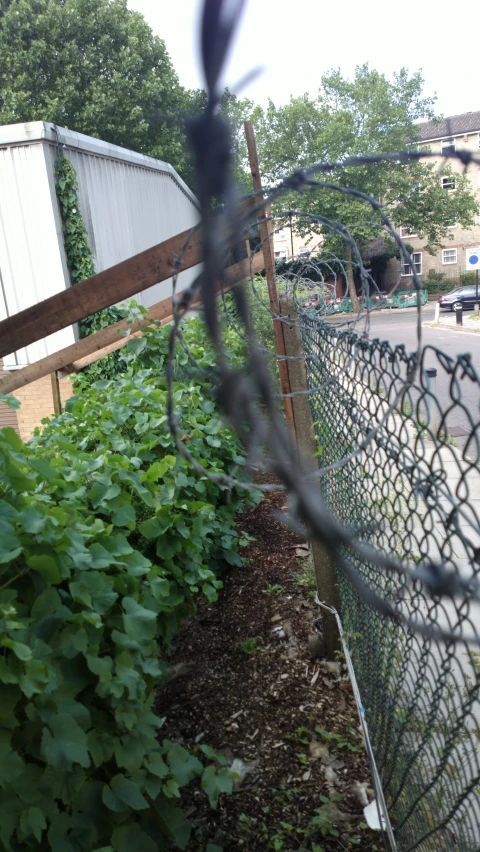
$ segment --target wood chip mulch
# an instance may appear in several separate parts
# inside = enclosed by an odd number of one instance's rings
[[[359,733],[357,709],[343,662],[328,663],[310,655],[309,638],[314,636],[319,612],[312,597],[310,558],[301,554],[303,541],[280,521],[285,498],[281,492],[267,493],[262,503],[239,516],[238,527],[255,538],[242,553],[248,560],[244,567],[232,569],[224,576],[224,587],[216,604],[200,603],[196,615],[185,622],[178,633],[170,664],[175,675],[157,696],[156,712],[166,719],[159,734],[192,750],[199,741],[223,753],[238,776],[232,795],[221,795],[217,809],[210,808],[205,793],[193,784],[182,792],[182,804],[194,826],[188,850],[216,852],[218,848],[246,852],[258,850],[329,852],[354,849],[371,852],[383,849],[380,833],[366,829],[362,807],[373,798],[368,763]]]

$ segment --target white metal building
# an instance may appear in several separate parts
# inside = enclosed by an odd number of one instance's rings
[[[55,191],[54,167],[59,143],[77,171],[80,205],[97,273],[191,227],[198,221],[198,206],[194,195],[169,164],[78,133],[40,121],[0,127],[0,320],[10,316],[70,286],[70,282],[64,249],[60,211]],[[77,329],[69,327],[4,358],[4,369],[13,369],[27,365],[74,342]],[[136,300],[147,307],[170,295],[171,284],[167,280],[138,295]],[[187,286],[196,272],[189,270],[180,275],[178,289]]]

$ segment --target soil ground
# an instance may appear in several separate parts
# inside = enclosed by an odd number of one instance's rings
[[[240,515],[238,527],[256,539],[243,551],[248,560],[244,567],[231,570],[224,578],[224,587],[216,604],[200,603],[195,616],[183,623],[170,664],[180,673],[159,693],[156,710],[165,720],[160,735],[192,749],[200,741],[223,753],[238,776],[232,795],[221,795],[217,809],[211,809],[203,791],[187,788],[181,802],[194,826],[188,850],[216,852],[226,848],[231,852],[260,850],[326,852],[355,849],[372,852],[383,849],[380,835],[365,826],[363,807],[373,796],[367,759],[359,732],[357,709],[343,662],[329,663],[311,656],[319,612],[313,600],[313,570],[302,540],[280,521],[285,497],[283,493],[267,493],[261,505]]]

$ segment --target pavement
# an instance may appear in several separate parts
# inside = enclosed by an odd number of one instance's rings
[[[371,339],[387,340],[392,346],[404,345],[408,354],[416,351],[418,344],[418,334],[420,330],[422,348],[425,350],[423,363],[425,367],[436,367],[438,371],[436,383],[436,395],[444,412],[449,410],[448,419],[449,433],[454,435],[460,449],[466,443],[465,434],[472,430],[472,420],[476,423],[480,422],[480,385],[467,377],[461,381],[461,404],[452,404],[451,379],[439,362],[439,351],[455,359],[459,355],[468,354],[476,372],[480,377],[480,335],[466,327],[461,331],[443,321],[456,318],[447,314],[440,314],[442,322],[438,326],[434,325],[436,303],[431,302],[422,307],[420,327],[418,329],[418,316],[416,308],[392,309],[385,309],[362,314],[360,318],[353,323],[353,315],[335,315],[329,319],[330,323],[342,329],[354,326],[358,333],[365,331]],[[470,316],[470,312],[464,311],[464,320]],[[473,321],[476,327],[479,321]]]
[[[427,321],[422,324],[427,327],[440,328],[454,331],[461,333],[480,334],[480,315],[477,317],[468,311],[464,311],[462,317],[462,325],[457,324],[456,315],[449,311],[448,313],[440,313],[439,319],[438,323]]]

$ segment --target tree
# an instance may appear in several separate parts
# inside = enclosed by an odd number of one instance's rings
[[[423,80],[419,73],[410,76],[403,68],[391,81],[366,65],[357,68],[352,82],[344,79],[338,70],[323,75],[317,97],[306,95],[292,99],[286,106],[277,107],[270,101],[263,117],[257,123],[257,140],[265,179],[274,183],[299,168],[305,168],[319,162],[341,161],[351,156],[374,155],[401,151],[418,140],[417,119],[433,117],[433,99],[424,97],[422,92]],[[436,166],[428,162],[393,162],[333,169],[316,177],[319,183],[337,183],[346,189],[372,195],[383,204],[385,211],[397,226],[402,225],[426,239],[428,251],[442,242],[455,222],[466,228],[470,227],[478,208],[465,176],[456,175],[456,191],[451,193],[441,188]],[[354,306],[358,306],[353,273],[352,242],[336,229],[331,230],[320,218],[313,222],[309,217],[322,217],[345,226],[358,246],[367,245],[384,234],[379,215],[368,204],[357,197],[319,186],[303,192],[300,209],[308,215],[299,230],[316,230],[324,235],[325,247],[343,259],[350,292]],[[277,216],[281,209],[298,208],[298,195],[290,194],[276,205]]]
[[[244,127],[245,120],[253,118],[254,122],[261,122],[263,118],[263,109],[247,98],[240,98],[226,88],[220,100],[219,109],[219,114],[229,125],[232,143],[233,172],[234,179],[238,188],[244,193],[252,193],[252,181],[248,165],[248,155]],[[206,91],[202,90],[196,90],[189,93],[189,114],[193,117],[205,109],[207,101]],[[194,187],[195,177],[192,173],[190,186]]]
[[[154,35],[142,15],[128,9],[126,0],[0,0],[0,123],[46,120],[167,161],[182,171],[186,162],[185,140],[181,119],[189,100],[180,85],[163,41]]]

